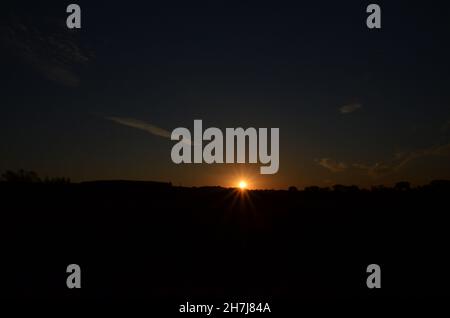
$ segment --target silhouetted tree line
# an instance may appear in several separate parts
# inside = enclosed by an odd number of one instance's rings
[[[373,186],[369,189],[362,189],[355,185],[347,185],[337,184],[330,187],[309,186],[304,188],[302,192],[309,193],[328,193],[332,192],[339,193],[377,192],[404,192],[414,190],[435,189],[450,190],[450,180],[435,180],[426,185],[412,187],[411,182],[405,181],[397,182],[392,188],[384,185],[379,185]],[[11,183],[34,183],[57,184],[70,184],[70,178],[62,177],[46,177],[42,178],[34,171],[29,171],[22,169],[16,171],[8,170],[1,175],[0,181]],[[289,192],[299,192],[298,188],[294,186],[291,186],[287,188]],[[150,185],[152,182],[139,182],[141,183]],[[163,183],[167,186],[172,186],[172,183]],[[114,181],[120,183],[125,181]],[[107,183],[112,183],[108,181],[104,181]],[[95,183],[101,182],[100,180]]]
[[[331,192],[344,193],[371,192],[403,192],[415,190],[433,189],[437,189],[450,190],[450,180],[435,180],[426,185],[412,187],[411,183],[406,181],[397,182],[393,187],[389,187],[384,185],[379,185],[373,186],[369,189],[362,189],[355,185],[350,185],[350,186],[338,184],[334,185],[331,187],[327,187],[311,186],[305,187],[303,191],[307,193],[327,193]],[[291,186],[287,189],[290,191],[299,191],[295,186]]]
[[[57,184],[70,184],[70,178],[60,177],[48,177],[40,178],[38,174],[34,171],[27,171],[23,169],[17,170],[19,171],[14,171],[8,170],[2,174],[0,180],[4,182],[15,183],[34,183]]]

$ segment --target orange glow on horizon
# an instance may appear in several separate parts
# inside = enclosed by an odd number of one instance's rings
[[[242,180],[238,183],[240,184],[238,185],[241,190],[243,190],[247,189],[248,185],[246,181]]]

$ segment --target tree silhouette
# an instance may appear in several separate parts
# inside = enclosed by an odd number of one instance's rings
[[[9,170],[2,174],[3,179],[7,182],[14,183],[34,183],[41,182],[41,180],[36,172],[32,171],[28,171],[21,169],[16,172]]]
[[[411,185],[410,182],[404,181],[400,182],[397,182],[394,187],[395,190],[402,191],[407,191],[411,189]]]

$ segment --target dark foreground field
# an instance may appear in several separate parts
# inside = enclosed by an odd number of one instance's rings
[[[2,288],[11,298],[92,299],[131,298],[146,299],[150,302],[198,300],[237,301],[251,300],[295,302],[312,299],[374,299],[425,298],[438,295],[440,280],[446,273],[442,260],[447,252],[443,240],[443,220],[449,209],[450,188],[445,181],[417,189],[379,189],[375,191],[361,191],[350,188],[338,188],[334,191],[246,191],[218,188],[193,188],[173,187],[168,184],[137,182],[94,182],[79,184],[26,184],[0,183],[1,196],[2,264],[6,269],[2,274]],[[66,266],[73,263],[80,264],[82,272],[82,287],[79,291],[66,288]],[[374,262],[382,268],[382,289],[370,291],[366,286],[366,267]]]

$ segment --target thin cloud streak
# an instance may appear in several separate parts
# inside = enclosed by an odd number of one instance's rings
[[[153,135],[169,139],[171,139],[171,133],[169,131],[149,123],[136,119],[132,118],[116,117],[105,117],[105,119],[109,120],[122,125],[141,130],[145,131]],[[182,143],[189,145],[191,145],[194,143],[189,139],[182,139]]]
[[[107,117],[105,118],[109,120],[115,122],[119,124],[138,129],[143,130],[153,135],[171,139],[169,138],[172,136],[170,132],[166,130],[151,124],[147,123],[143,121],[131,118],[113,117]]]

